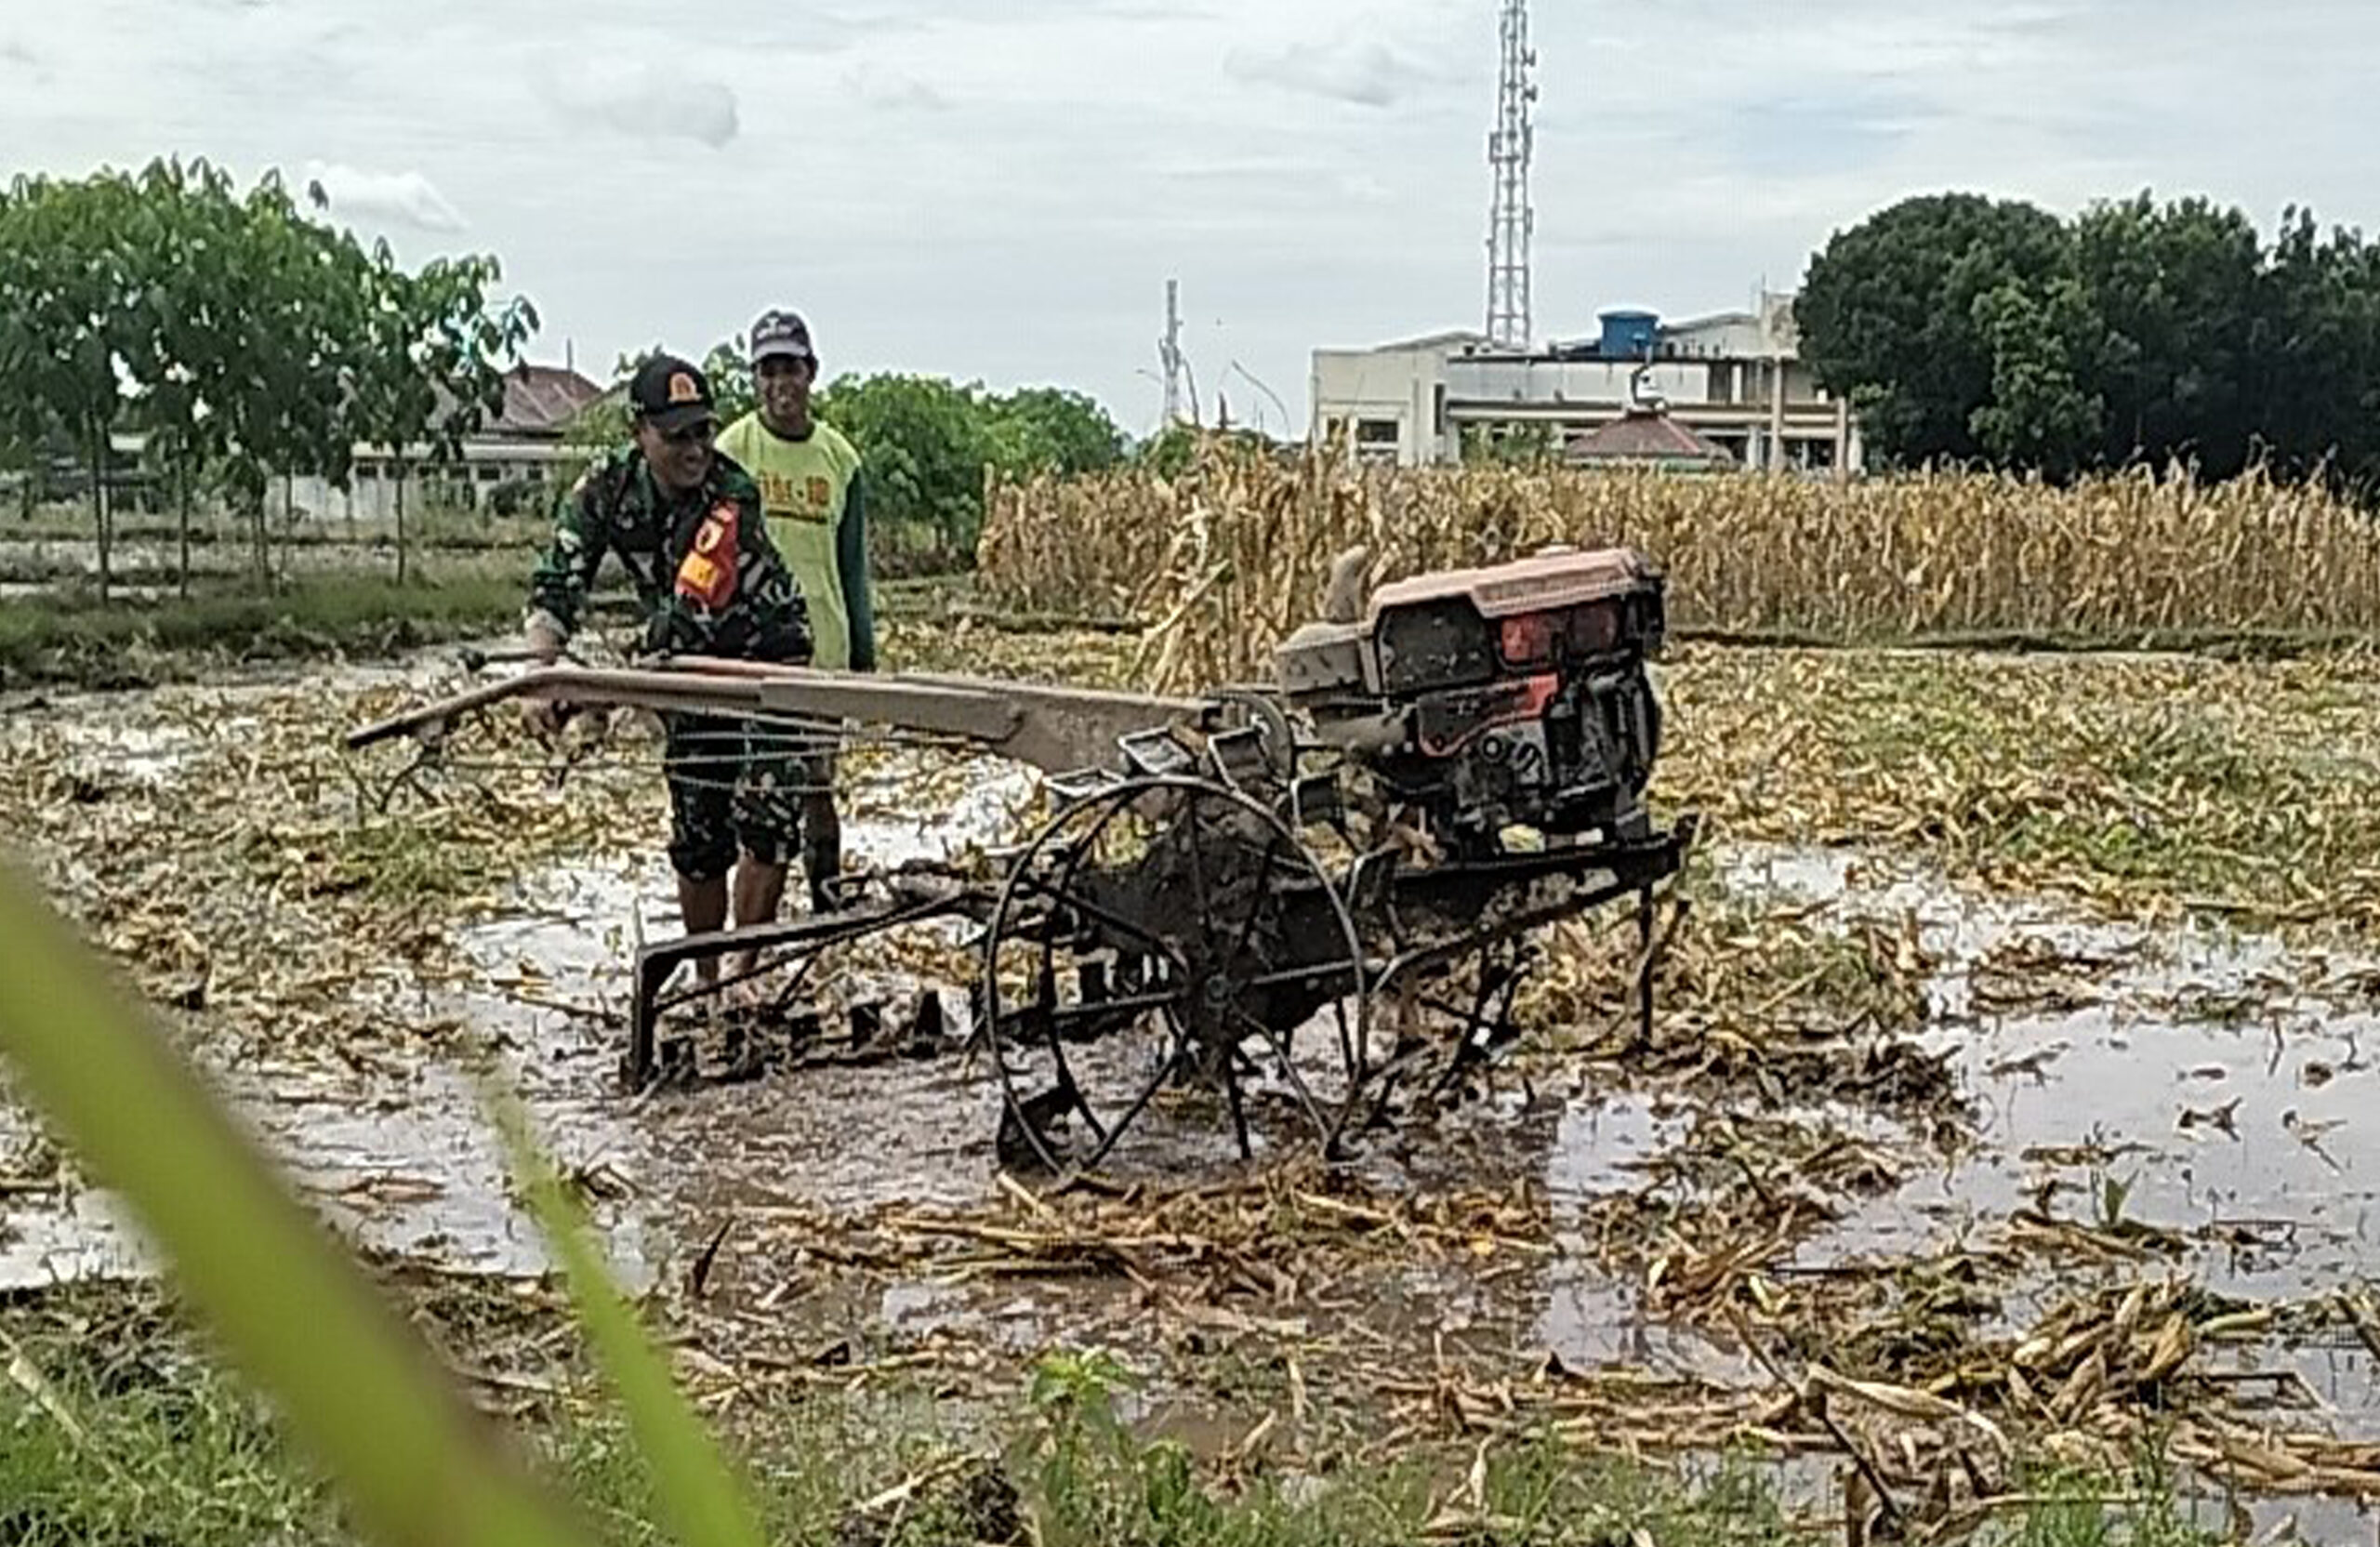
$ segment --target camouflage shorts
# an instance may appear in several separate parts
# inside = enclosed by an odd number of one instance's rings
[[[831,797],[835,760],[831,748],[809,749],[779,729],[730,720],[668,716],[662,764],[671,806],[670,861],[677,873],[694,881],[724,877],[742,853],[765,865],[787,865],[799,845],[805,798]]]

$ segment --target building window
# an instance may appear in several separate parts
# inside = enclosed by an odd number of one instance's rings
[[[1397,445],[1401,438],[1399,423],[1395,419],[1366,418],[1357,421],[1356,441],[1358,445],[1370,447]]]

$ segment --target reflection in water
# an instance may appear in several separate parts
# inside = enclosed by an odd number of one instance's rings
[[[2182,1236],[2187,1252],[2165,1262],[2217,1292],[2251,1299],[2311,1299],[2367,1276],[2380,1254],[2380,1125],[2373,1122],[2380,1022],[2300,995],[2278,941],[2202,929],[2158,932],[2080,921],[2052,906],[1961,891],[1844,853],[1749,848],[1723,855],[1722,871],[1734,887],[1834,906],[1840,917],[1912,912],[1939,967],[1926,989],[1935,1015],[1927,1044],[1949,1054],[1979,1117],[1973,1144],[1950,1159],[1921,1138],[1825,1114],[1827,1126],[1888,1141],[1907,1180],[1803,1240],[1785,1267],[1805,1272],[1933,1257],[1976,1242],[2020,1209],[2090,1225],[2134,1220]],[[1538,1334],[1565,1360],[1671,1367],[1677,1360],[1715,1380],[1733,1364],[1724,1354],[1646,1329],[1632,1288],[1597,1275],[1574,1230],[1584,1202],[1644,1186],[1629,1168],[1689,1145],[1687,1103],[1656,1119],[1643,1100],[1576,1105],[1558,1125],[1546,1173],[1565,1259],[1551,1276]],[[2336,1410],[2380,1420],[2380,1395],[2368,1350],[2349,1347],[2281,1353]],[[2096,963],[2082,994],[2066,985],[2037,1009],[1996,981],[1983,994],[1984,969],[2006,961]],[[2009,1294],[2009,1316],[2023,1319],[2056,1284],[2045,1263]]]
[[[555,868],[523,882],[501,916],[457,932],[469,970],[456,983],[425,983],[397,972],[351,989],[398,1024],[461,1023],[493,1048],[541,1146],[580,1187],[623,1278],[641,1289],[672,1253],[682,1253],[688,1211],[752,1188],[851,1209],[897,1198],[955,1205],[982,1197],[991,1184],[997,1087],[949,1060],[810,1071],[778,1079],[629,1102],[615,1084],[635,939],[666,939],[678,929],[674,883],[657,844],[635,858]],[[442,1049],[399,1076],[364,1065],[339,1074],[249,1064],[208,1071],[256,1136],[324,1215],[366,1245],[494,1274],[537,1274],[550,1265],[534,1223],[519,1210],[466,1052]],[[146,1264],[92,1194],[0,1194],[0,1287],[143,1271]],[[898,753],[868,769],[843,824],[846,850],[861,864],[939,856],[985,836],[1026,787],[1012,769],[992,764],[943,815],[901,811],[887,796],[911,771]],[[115,721],[75,734],[108,768],[125,772],[129,751],[169,777],[177,732]],[[0,1139],[32,1129],[1,1106]]]

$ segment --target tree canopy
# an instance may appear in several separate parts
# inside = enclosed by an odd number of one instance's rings
[[[851,439],[866,468],[870,524],[906,548],[942,562],[963,562],[971,555],[983,521],[985,472],[1018,480],[1039,472],[1081,473],[1116,466],[1127,456],[1128,438],[1099,403],[1079,391],[1038,385],[996,394],[981,384],[925,374],[875,372],[841,374],[813,389],[813,414]],[[713,345],[701,358],[722,422],[730,422],[756,405],[756,389],[741,338]],[[570,439],[582,452],[592,453],[620,443],[628,434],[624,396],[615,390],[574,425]],[[625,382],[658,345],[617,361],[615,382]]]
[[[1836,234],[1812,259],[1797,307],[1803,352],[1823,386],[1852,399],[1875,458],[1890,467],[1955,459],[2038,471],[2055,478],[2134,463],[2189,462],[2206,478],[2232,477],[2255,460],[2292,475],[2327,474],[2369,492],[2380,476],[2380,249],[2347,229],[2323,233],[2310,213],[2292,208],[2268,242],[2245,215],[2196,197],[2160,202],[2146,192],[2062,218],[2030,204],[1967,193],[1935,193],[1904,200]]]
[[[264,494],[271,476],[308,472],[345,487],[356,443],[454,456],[463,436],[500,407],[503,367],[537,324],[526,300],[495,303],[488,293],[501,272],[493,258],[447,258],[409,272],[389,252],[310,216],[269,171],[242,196],[227,173],[203,161],[157,160],[137,174],[110,167],[76,180],[20,175],[0,197],[0,374],[12,387],[0,407],[0,459],[31,464],[61,437],[89,458],[104,576],[109,532],[104,494],[112,434],[144,431],[150,457],[187,480],[207,476],[256,516],[261,562]]]

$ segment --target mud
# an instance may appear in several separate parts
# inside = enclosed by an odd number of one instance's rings
[[[2048,905],[1964,895],[1918,873],[1870,875],[1852,881],[1840,857],[1742,855],[1736,862],[1739,885],[1765,877],[1785,895],[1833,904],[1845,913],[1913,909],[1925,944],[1945,963],[1927,984],[1936,1019],[1929,1044],[1948,1053],[1984,1117],[1972,1147],[1808,1245],[1810,1263],[1938,1251],[1975,1223],[2025,1208],[2106,1223],[2133,1219],[2190,1236],[2202,1248],[2189,1264],[2214,1289],[2248,1298],[2303,1297],[2352,1279],[2380,1256],[2380,1125],[2369,1118],[2380,1091],[2371,1050],[2380,1047],[2380,1015],[2273,985],[2286,954],[2269,938],[2202,929],[2162,934],[2086,923]],[[1995,958],[2016,954],[2049,1010],[1978,1004],[1977,987]]]
[[[481,1274],[533,1275],[547,1260],[511,1194],[483,1114],[481,1080],[493,1078],[519,1097],[548,1152],[573,1176],[631,1285],[702,1276],[702,1296],[722,1317],[827,1368],[959,1347],[1005,1358],[1095,1339],[1154,1354],[1157,1290],[1083,1263],[930,1266],[839,1238],[836,1222],[909,1211],[982,1210],[1000,1200],[998,1087],[986,1069],[949,1057],[789,1069],[759,1080],[627,1098],[616,1080],[635,943],[677,932],[675,887],[655,846],[523,878],[487,917],[454,926],[461,966],[435,982],[385,977],[351,990],[394,1025],[461,1028],[402,1067],[234,1064],[211,1071],[311,1198],[369,1245]],[[2014,1335],[2060,1290],[2098,1276],[2180,1275],[2226,1296],[2308,1303],[2371,1277],[2380,1258],[2380,1075],[2373,963],[2296,955],[2268,935],[2112,927],[2045,901],[1984,893],[1869,853],[1734,846],[1719,855],[1726,887],[1842,926],[1910,919],[1930,961],[1920,1049],[1945,1061],[1975,1117],[1952,1130],[1909,1112],[1819,1099],[1761,1104],[1764,1120],[1856,1141],[1890,1163],[1878,1185],[1831,1197],[1835,1213],[1765,1270],[1785,1288],[1993,1250],[2020,1264],[1978,1332]],[[1199,1333],[1201,1348],[1250,1342],[1260,1363],[1321,1329],[1421,1368],[1435,1343],[1511,1368],[1547,1354],[1571,1371],[1623,1368],[1753,1394],[1773,1382],[1751,1353],[1663,1313],[1593,1236],[1599,1211],[1690,1167],[1706,1122],[1733,1115],[1743,1091],[1611,1069],[1501,1094],[1434,1132],[1379,1143],[1350,1174],[1393,1197],[1514,1185],[1543,1197],[1542,1251],[1394,1253],[1359,1280],[1276,1290],[1282,1302]],[[859,865],[948,857],[996,837],[1032,785],[1004,764],[874,748],[847,760],[846,848]],[[142,1253],[101,1197],[47,1170],[34,1127],[0,1104],[0,1288],[142,1271]],[[190,747],[189,715],[234,715],[271,678],[243,688],[53,706],[41,715],[79,771],[133,785],[173,781]],[[2206,1357],[2210,1368],[2295,1372],[2343,1429],[2380,1429],[2380,1371],[2360,1342],[2274,1337]],[[1226,1123],[1140,1158],[1149,1177],[1177,1183],[1234,1170]],[[2128,1243],[2132,1256],[2080,1262],[2025,1236],[2026,1221],[2067,1223]],[[350,686],[445,675],[447,652],[338,680]],[[1158,1395],[1151,1415],[1198,1431],[1200,1406]],[[1216,1306],[1168,1304],[1178,1325]]]
[[[1822,1106],[1785,1114],[1792,1120],[1883,1146],[1905,1179],[1873,1197],[1839,1198],[1840,1218],[1808,1234],[1769,1272],[1787,1289],[1990,1250],[2016,1251],[2016,1276],[1990,1288],[1998,1308],[1974,1324],[1977,1337],[2015,1337],[2078,1280],[2183,1277],[2215,1293],[2252,1302],[2314,1307],[2370,1278],[2380,1257],[2380,1138],[2372,1053],[2380,1033],[2362,989],[2370,964],[2357,960],[2295,961],[2271,938],[2204,928],[2160,932],[2087,922],[2054,904],[1976,893],[1867,855],[1741,848],[1724,856],[1727,884],[1837,921],[1911,916],[1932,959],[1924,1047],[1949,1060],[1977,1119],[1951,1140],[1880,1113]],[[1533,1334],[1572,1368],[1633,1367],[1728,1386],[1766,1384],[1767,1377],[1729,1337],[1678,1330],[1644,1307],[1640,1287],[1601,1272],[1579,1225],[1596,1200],[1639,1197],[1664,1159],[1689,1160],[1701,1097],[1624,1093],[1577,1097],[1554,1130],[1546,1174],[1560,1252]],[[2380,1434],[2380,1371],[2370,1349],[2336,1324],[2311,1334],[2268,1336],[2208,1360],[2212,1368],[2302,1377],[2326,1419],[2348,1435]],[[2019,1226],[2074,1223],[2113,1248],[2091,1259]]]
[[[884,1065],[632,1104],[616,1079],[634,942],[677,932],[675,885],[656,845],[643,856],[552,868],[522,879],[494,917],[455,930],[464,970],[447,982],[392,972],[351,991],[390,1023],[468,1027],[470,1042],[390,1074],[387,1062],[218,1066],[204,1047],[195,1055],[292,1181],[337,1223],[371,1247],[486,1274],[532,1275],[549,1265],[533,1225],[518,1211],[485,1112],[489,1081],[517,1096],[546,1152],[579,1183],[625,1279],[642,1286],[679,1242],[666,1228],[692,1207],[733,1199],[738,1186],[792,1186],[826,1204],[855,1209],[897,1198],[961,1202],[988,1187],[997,1096],[947,1064]],[[192,716],[236,727],[242,702],[285,690],[283,673],[262,673],[234,685],[160,691],[135,700],[83,694],[49,696],[19,711],[58,740],[65,774],[99,787],[171,783],[193,743]],[[963,762],[945,816],[907,798],[923,772],[948,782],[950,759],[921,771],[913,753],[856,757],[843,829],[846,851],[861,865],[938,857],[987,834],[1031,787],[998,763]],[[98,1194],[0,1189],[0,1287],[149,1272],[154,1265]],[[316,674],[338,691],[451,678],[451,648],[388,666]],[[33,1139],[24,1115],[0,1104],[0,1138]],[[971,1120],[919,1121],[972,1099]],[[919,1137],[946,1135],[942,1150]]]

